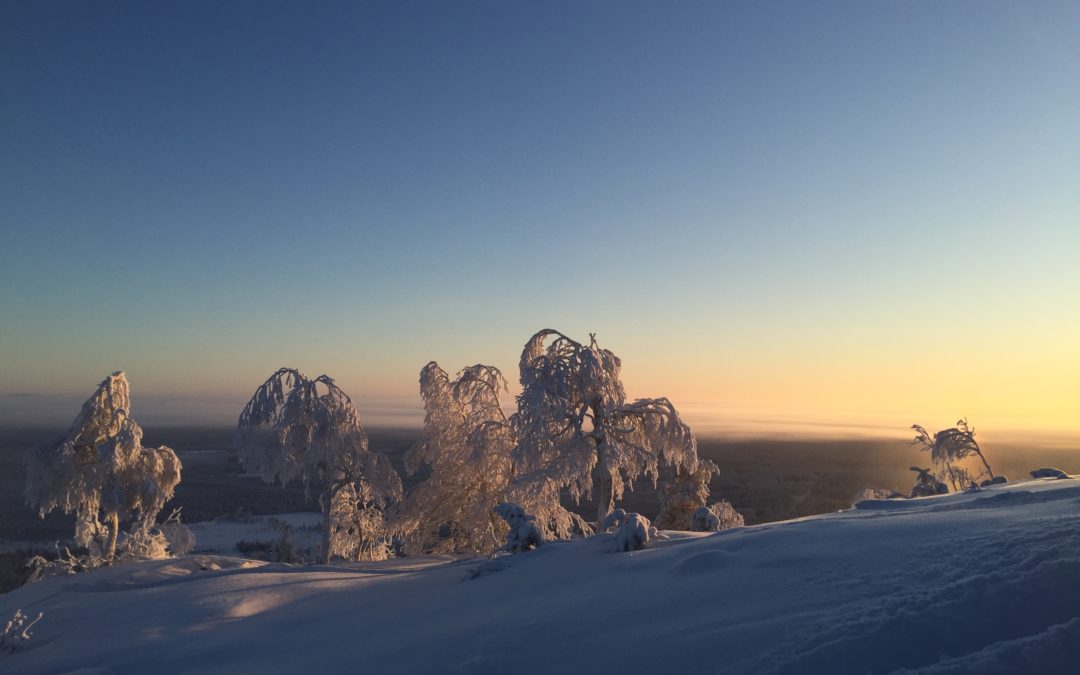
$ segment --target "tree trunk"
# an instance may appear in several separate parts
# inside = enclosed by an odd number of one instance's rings
[[[977,449],[975,450],[984,465],[989,475],[990,479],[994,479],[994,475],[990,466],[980,450]]]
[[[597,505],[597,523],[598,527],[602,527],[604,519],[613,509],[613,497],[612,480],[610,476],[606,474],[602,474],[598,479],[598,486],[596,491]]]
[[[107,537],[105,556],[107,561],[113,561],[115,557],[118,537],[119,525],[118,513],[114,511],[109,513],[106,518],[108,529],[108,539]]]
[[[323,564],[330,565],[332,555],[331,542],[331,521],[330,508],[332,501],[332,497],[328,497],[326,492],[320,498],[320,505],[322,509],[323,551]]]
[[[950,462],[946,462],[947,469],[954,492],[958,492],[961,490],[958,486],[956,477]]]
[[[595,400],[590,403],[590,408],[592,412],[594,429],[591,435],[595,445],[597,457],[596,472],[597,488],[596,492],[597,506],[597,526],[601,529],[606,516],[614,509],[613,482],[611,477],[605,468],[604,456],[606,451],[605,440],[606,419],[605,410],[601,401]]]

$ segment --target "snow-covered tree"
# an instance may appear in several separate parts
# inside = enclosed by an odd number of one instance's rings
[[[523,552],[538,547],[544,543],[544,538],[535,516],[527,513],[521,505],[510,502],[497,504],[492,510],[503,519],[508,526],[504,550],[514,553]]]
[[[708,506],[704,506],[696,510],[692,516],[690,530],[702,532],[711,531],[721,531],[745,526],[745,521],[743,515],[737,511],[731,503],[723,499]]]
[[[335,554],[352,559],[383,556],[380,543],[386,536],[381,510],[403,494],[400,479],[385,456],[368,451],[368,440],[351,399],[326,374],[310,380],[295,369],[281,368],[259,387],[240,415],[235,441],[242,464],[268,483],[284,484],[298,479],[308,491],[314,486],[319,492],[319,502],[323,512],[324,539],[323,556],[327,563]]]
[[[691,523],[695,513],[701,508],[705,508],[710,493],[708,485],[714,475],[719,470],[711,460],[700,460],[697,470],[691,472],[683,471],[665,471],[661,479],[659,492],[660,510],[654,522],[657,528],[663,530],[691,530]]]
[[[911,428],[917,433],[911,444],[919,445],[922,450],[929,451],[934,465],[951,481],[954,492],[962,489],[967,485],[978,480],[982,474],[972,477],[969,472],[955,465],[961,461],[973,455],[978,457],[990,479],[994,478],[993,472],[974,437],[975,431],[964,418],[957,421],[958,426],[940,431],[931,436],[923,426],[915,424]]]
[[[520,362],[522,391],[515,420],[519,433],[519,444],[514,457],[520,469],[518,483],[531,485],[533,502],[525,505],[534,509],[540,499],[554,511],[562,488],[575,500],[596,497],[598,522],[603,520],[627,487],[644,474],[655,482],[662,463],[690,473],[698,469],[697,443],[692,433],[667,398],[652,398],[627,402],[620,376],[621,362],[611,351],[598,347],[594,336],[586,346],[554,330],[546,329],[535,334],[524,346]]]
[[[453,381],[436,362],[430,362],[420,371],[420,389],[425,408],[424,439],[407,453],[405,459],[406,471],[413,475],[425,465],[431,470],[428,478],[412,490],[398,512],[395,527],[403,536],[406,552],[489,552],[500,547],[507,525],[495,515],[494,507],[505,500],[511,473],[511,454],[517,438],[499,403],[499,393],[507,388],[500,370],[480,364],[463,369]]]
[[[41,516],[55,509],[76,515],[75,544],[90,549],[92,554],[111,562],[116,556],[121,521],[130,521],[129,535],[149,530],[180,479],[182,465],[174,451],[168,447],[148,448],[142,446],[143,431],[129,415],[131,406],[129,384],[123,372],[116,372],[105,379],[86,402],[65,436],[56,442],[38,447],[28,454],[25,497],[28,504],[38,509]]]

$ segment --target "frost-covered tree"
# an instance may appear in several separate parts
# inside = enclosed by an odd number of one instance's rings
[[[975,431],[964,418],[957,421],[958,426],[940,431],[931,436],[923,426],[915,424],[911,428],[917,433],[911,444],[920,446],[921,450],[930,452],[932,462],[950,481],[955,492],[967,485],[978,480],[981,475],[973,477],[966,471],[956,466],[959,462],[973,455],[978,457],[990,479],[994,479],[994,474],[974,437]]]
[[[398,512],[395,527],[403,536],[406,552],[489,552],[499,547],[508,526],[495,515],[494,507],[505,500],[512,470],[511,453],[516,442],[516,435],[500,406],[499,393],[507,388],[500,370],[480,364],[465,368],[453,379],[435,362],[430,362],[420,372],[420,389],[425,408],[424,438],[405,455],[406,472],[414,474],[426,465],[430,471],[428,478],[412,490]]]
[[[667,398],[651,398],[627,402],[620,376],[621,362],[611,351],[598,347],[594,336],[586,346],[550,328],[536,333],[524,346],[520,362],[521,391],[515,420],[519,433],[519,444],[514,457],[520,469],[518,483],[532,485],[533,502],[525,504],[531,508],[542,500],[553,509],[563,488],[573,500],[596,497],[598,522],[602,521],[626,489],[643,475],[651,477],[655,486],[661,463],[689,473],[698,470],[697,443],[692,433]]]
[[[110,562],[116,557],[121,521],[129,521],[128,534],[132,536],[152,527],[159,512],[180,481],[181,463],[173,450],[167,447],[147,448],[142,445],[143,431],[129,415],[131,406],[129,384],[123,372],[116,372],[105,379],[86,402],[65,436],[56,442],[38,447],[28,454],[25,497],[28,504],[38,509],[41,516],[55,509],[76,515],[75,543]]]
[[[323,512],[323,560],[328,563],[334,554],[354,560],[385,557],[385,531],[382,510],[403,494],[400,479],[385,456],[368,451],[368,440],[351,399],[326,374],[310,380],[295,369],[281,368],[259,387],[240,415],[235,441],[242,465],[268,483],[285,484],[299,480],[308,492],[314,487],[319,491],[319,502]]]
[[[696,510],[692,516],[690,530],[702,532],[711,531],[721,531],[745,526],[745,520],[742,514],[737,511],[731,503],[723,499],[708,506],[704,506]]]
[[[660,509],[654,523],[657,528],[663,530],[688,530],[696,512],[701,508],[705,508],[710,493],[708,485],[714,474],[718,472],[717,466],[711,460],[700,460],[697,470],[690,472],[666,471],[660,482],[659,497]]]

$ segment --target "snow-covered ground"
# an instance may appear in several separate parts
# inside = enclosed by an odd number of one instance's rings
[[[127,565],[38,583],[0,597],[0,617],[7,619],[18,607],[33,616],[45,612],[27,649],[0,657],[0,672],[21,673],[500,673],[891,673],[1080,673],[1080,480],[1025,481],[978,492],[912,500],[869,502],[841,513],[710,534],[664,533],[638,553],[612,553],[610,536],[557,544],[497,561],[413,558],[370,564],[292,567],[212,554]]]

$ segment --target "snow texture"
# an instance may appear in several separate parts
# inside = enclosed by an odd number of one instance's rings
[[[902,673],[1075,674],[1080,644],[1080,487],[1071,480],[1024,480],[969,493],[873,502],[845,512],[707,534],[666,533],[632,555],[609,555],[611,535],[549,544],[525,556],[504,556],[470,581],[464,581],[480,560],[437,556],[300,568],[207,554],[133,563],[42,581],[0,596],[0,616],[6,620],[20,608],[31,617],[46,613],[23,650],[0,658],[0,672],[27,675],[62,673],[322,673],[363,671],[383,673],[707,673],[734,674],[828,673],[834,675]],[[212,541],[211,526],[191,525]]]

